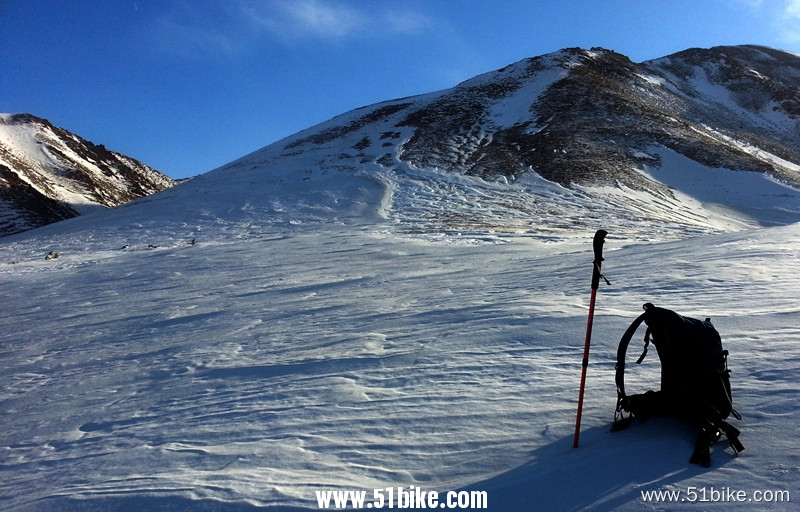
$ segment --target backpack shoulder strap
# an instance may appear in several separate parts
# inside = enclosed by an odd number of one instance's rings
[[[632,415],[625,416],[622,410],[629,411],[628,404],[628,400],[625,391],[624,381],[625,361],[628,346],[634,334],[645,319],[654,311],[658,309],[650,303],[646,303],[643,307],[645,311],[633,321],[623,335],[619,343],[617,352],[616,371],[615,378],[618,396],[612,431],[622,430],[626,428],[632,420]],[[637,362],[641,362],[647,351],[647,344],[643,353]],[[649,339],[650,328],[645,339]]]
[[[616,372],[615,380],[619,397],[625,397],[624,378],[625,362],[627,349],[631,339],[638,328],[644,320],[647,314],[647,310],[634,320],[625,332],[620,340],[617,352],[617,359],[615,368]]]

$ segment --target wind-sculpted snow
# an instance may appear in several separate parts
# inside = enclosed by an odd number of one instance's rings
[[[552,244],[519,237],[504,244],[451,244],[392,236],[384,224],[204,225],[202,230],[155,221],[151,229],[129,224],[79,230],[92,216],[65,223],[45,237],[18,237],[4,247],[1,330],[0,409],[3,419],[0,496],[5,510],[250,510],[259,507],[317,508],[316,490],[371,489],[415,486],[444,493],[454,489],[486,490],[491,510],[526,510],[540,506],[553,510],[648,510],[640,490],[727,486],[752,492],[761,489],[799,491],[796,446],[798,330],[800,323],[800,231],[796,225],[667,243],[628,245],[614,232],[608,237],[604,270],[612,285],[599,291],[580,449],[570,448],[591,270],[590,238]],[[618,338],[646,300],[694,316],[712,316],[728,348],[745,452],[736,457],[721,445],[715,446],[711,471],[688,465],[694,435],[680,423],[652,420],[615,435],[607,432],[615,402],[613,367]],[[629,372],[631,390],[657,386],[657,359]],[[50,246],[63,249],[60,259],[47,261],[38,256]]]

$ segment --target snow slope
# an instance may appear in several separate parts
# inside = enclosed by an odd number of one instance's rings
[[[439,230],[441,217],[467,214],[506,185],[462,177],[440,178],[462,201],[422,202],[425,180],[414,190],[384,174],[298,173],[275,168],[267,181],[241,163],[111,211],[84,216],[5,239],[0,260],[2,314],[0,318],[0,504],[8,511],[117,510],[318,510],[316,491],[362,490],[370,502],[376,489],[416,487],[426,491],[485,490],[490,510],[685,510],[690,504],[645,502],[642,491],[673,490],[711,500],[714,490],[789,492],[791,503],[695,503],[690,509],[798,510],[800,471],[796,434],[800,406],[796,372],[800,358],[800,223],[756,228],[751,218],[738,232],[701,235],[685,224],[670,228],[612,217],[613,209],[548,231],[565,211],[541,212],[539,230]],[[737,457],[718,444],[708,470],[687,463],[695,438],[687,426],[655,419],[615,434],[608,432],[615,404],[614,363],[617,341],[645,301],[695,317],[712,317],[728,350],[744,452]],[[580,448],[571,448],[588,305],[593,230],[610,225],[604,270],[612,284],[598,294]],[[426,208],[410,233],[393,213],[410,189]],[[631,392],[658,385],[658,359],[651,357],[626,378]],[[547,185],[553,203],[583,201],[580,190]],[[698,202],[713,200],[711,190],[694,190]],[[62,253],[57,260],[43,260],[51,249]],[[623,202],[624,188],[606,192]],[[668,242],[683,228],[687,239]]]

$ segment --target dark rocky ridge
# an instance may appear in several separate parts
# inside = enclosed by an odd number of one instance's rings
[[[709,81],[728,90],[735,102],[746,112],[761,112],[770,102],[789,119],[800,120],[800,57],[772,50],[746,46],[690,50],[659,60],[638,64],[613,51],[571,49],[560,52],[547,66],[540,57],[525,62],[524,71],[508,78],[505,69],[495,72],[492,82],[472,87],[468,81],[433,102],[406,115],[397,126],[414,126],[417,132],[404,147],[401,158],[421,167],[433,166],[484,177],[499,173],[515,176],[529,168],[550,180],[563,184],[643,186],[640,176],[632,170],[642,165],[641,155],[652,145],[665,146],[708,166],[773,173],[782,180],[799,185],[798,177],[766,161],[757,158],[724,141],[709,137],[701,126],[708,126],[724,135],[764,149],[790,162],[800,162],[800,133],[795,122],[795,132],[772,129],[731,110],[729,106],[702,95],[692,83],[698,69],[707,72]],[[489,132],[486,115],[490,102],[516,91],[527,81],[556,64],[569,72],[549,86],[541,96],[530,98],[530,121],[494,130],[492,139],[475,147],[465,158],[455,159],[449,149],[454,142],[463,148],[458,138],[468,138],[476,125]],[[661,78],[665,86],[655,84],[652,77]]]

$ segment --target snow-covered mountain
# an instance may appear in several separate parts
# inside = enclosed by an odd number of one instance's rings
[[[187,193],[201,191],[209,199],[229,195],[230,183],[247,183],[249,209],[268,222],[291,221],[300,204],[339,213],[353,196],[337,197],[340,181],[355,189],[365,181],[384,190],[379,198],[357,200],[395,223],[395,229],[408,233],[521,232],[555,238],[580,230],[592,232],[599,219],[633,238],[651,239],[655,223],[661,236],[676,238],[770,223],[800,221],[797,192],[800,183],[800,57],[763,47],[743,46],[687,51],[638,65],[613,51],[570,49],[522,61],[464,82],[451,89],[359,108],[252,153],[187,185]]]
[[[28,114],[0,114],[0,237],[76,216],[99,207],[112,207],[173,186],[175,181],[134,159],[92,143],[45,120]]]
[[[488,510],[621,511],[708,509],[791,510],[800,493],[800,461],[796,432],[800,403],[796,372],[800,356],[800,194],[797,190],[797,57],[761,47],[694,50],[639,65],[606,50],[568,50],[520,62],[444,91],[382,103],[350,112],[169,189],[121,206],[6,237],[0,255],[0,419],[0,505],[11,512],[167,510],[247,512],[334,509],[338,499],[363,497],[362,508],[402,508],[398,494],[438,492],[439,505],[486,497]],[[608,432],[616,403],[614,371],[618,341],[645,301],[713,322],[724,338],[744,452],[736,456],[722,444],[714,446],[711,469],[687,463],[696,437],[689,426],[656,417],[617,433]],[[598,291],[579,449],[572,446],[592,269],[592,236],[598,227],[609,230],[603,270],[611,283]],[[659,364],[654,354],[625,374],[630,393],[658,387]]]

